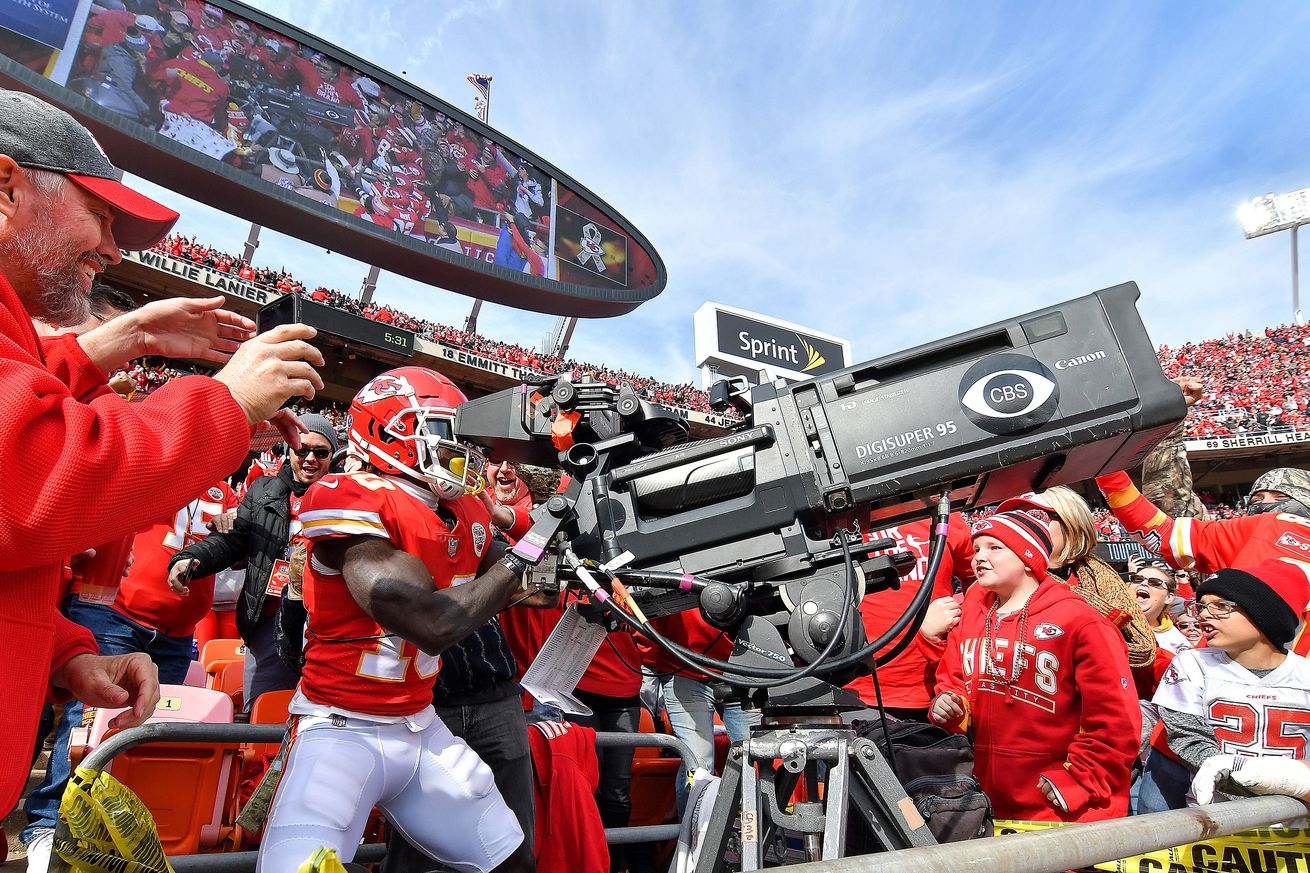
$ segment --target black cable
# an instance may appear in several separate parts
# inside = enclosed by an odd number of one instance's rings
[[[810,664],[798,669],[779,669],[737,665],[704,656],[667,639],[649,624],[640,622],[609,597],[603,603],[625,624],[662,647],[688,668],[733,685],[756,689],[782,686],[820,672],[833,672],[862,662],[887,646],[913,622],[916,631],[930,601],[932,585],[923,585],[898,620],[877,639],[859,650],[827,663],[839,635],[835,634],[821,654]],[[933,527],[932,540],[926,578],[934,578],[945,552],[950,508],[949,492],[943,490],[938,501],[937,523]],[[848,581],[848,594],[844,601],[840,625],[845,626],[855,589],[854,563],[844,536],[842,542]],[[901,653],[913,639],[912,632],[904,635],[892,650],[877,659],[879,664],[884,664]],[[639,577],[636,572],[628,575],[653,581],[681,580],[685,577],[673,573],[649,572]],[[750,681],[741,677],[776,677],[772,680]],[[614,580],[615,574],[600,568],[602,573]],[[572,559],[577,567],[584,563],[573,554]]]
[[[643,677],[649,676],[660,679],[686,675],[691,671],[685,667],[669,672],[662,672],[653,670],[649,673],[645,672],[641,666],[633,667],[616,647],[613,641],[607,632],[605,642],[609,645],[617,659],[628,671]],[[707,656],[709,651],[715,646],[727,635],[720,629],[717,635],[699,654]],[[573,596],[575,601],[581,600],[576,593],[570,592]]]
[[[879,637],[862,648],[831,663],[825,664],[822,672],[833,672],[863,663],[889,645],[900,635],[904,634],[892,649],[877,658],[878,665],[884,665],[902,653],[911,644],[931,601],[932,585],[923,585],[899,619]],[[943,491],[938,502],[937,522],[933,527],[926,579],[934,579],[945,553],[950,509],[949,494]],[[696,656],[692,651],[676,647],[698,664],[697,670],[730,670],[739,675],[759,677],[779,677],[791,675],[793,671],[779,668],[748,667]],[[655,639],[676,655],[673,649],[676,645],[667,640]]]
[[[610,598],[606,598],[604,604],[629,625],[663,647],[686,666],[710,677],[736,686],[754,689],[764,689],[783,686],[811,676],[821,669],[834,650],[850,617],[856,586],[856,574],[848,540],[844,535],[840,537],[847,574],[847,588],[837,629],[823,650],[814,661],[804,667],[778,671],[768,670],[768,673],[780,677],[773,679],[749,679],[744,677],[757,669],[763,671],[768,668],[749,668],[697,655],[664,637],[647,622],[643,625]]]
[[[889,765],[898,782],[901,782],[898,769],[892,740],[885,710],[878,675],[876,658],[871,665],[871,672],[876,702],[883,733],[887,746]],[[926,580],[924,584],[929,584]]]

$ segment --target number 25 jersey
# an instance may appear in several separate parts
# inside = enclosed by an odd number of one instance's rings
[[[1307,758],[1307,742],[1310,738],[1310,660],[1290,653],[1284,662],[1261,678],[1248,671],[1219,649],[1202,648],[1183,651],[1175,656],[1162,678],[1154,699],[1155,705],[1206,719],[1213,731],[1221,753]]]
[[[418,557],[431,574],[438,589],[473,580],[489,540],[490,518],[478,498],[466,497],[442,503],[439,517],[435,495],[398,478],[359,473],[326,476],[306,492],[298,514],[309,546],[304,588],[307,613],[305,663],[299,690],[311,702],[375,716],[402,717],[415,714],[431,704],[433,680],[440,666],[440,656],[424,654],[414,644],[386,631],[358,605],[340,572],[328,569],[314,559],[316,546],[325,540],[359,536],[378,537],[390,541],[395,548]]]

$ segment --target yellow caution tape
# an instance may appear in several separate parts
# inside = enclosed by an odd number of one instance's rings
[[[320,847],[304,862],[298,868],[297,873],[346,873],[345,867],[339,859],[335,849]]]
[[[132,791],[107,773],[78,767],[71,778],[60,803],[60,816],[68,825],[70,837],[55,836],[54,851],[78,873],[174,873],[166,858],[153,819],[148,809]]]
[[[1096,864],[1093,869],[1116,873],[1308,873],[1310,869],[1310,828],[1301,827],[1255,829],[1126,858]],[[1062,823],[996,820],[995,833],[999,835],[1034,831],[1066,826]]]

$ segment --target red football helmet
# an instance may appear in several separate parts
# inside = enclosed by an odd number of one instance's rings
[[[376,376],[359,391],[351,404],[348,429],[349,453],[386,474],[403,476],[425,483],[439,497],[453,499],[482,487],[485,457],[458,441],[454,432],[454,409],[467,398],[446,376],[426,368],[410,366],[395,369]]]

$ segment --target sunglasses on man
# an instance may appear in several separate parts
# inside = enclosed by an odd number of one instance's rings
[[[292,449],[291,451],[303,457],[307,457],[311,455],[319,460],[325,460],[331,457],[332,453],[331,449],[322,447],[303,447],[300,449]]]
[[[1131,584],[1139,585],[1143,584],[1152,588],[1164,590],[1168,588],[1168,583],[1164,580],[1141,574],[1137,574],[1130,577]]]

